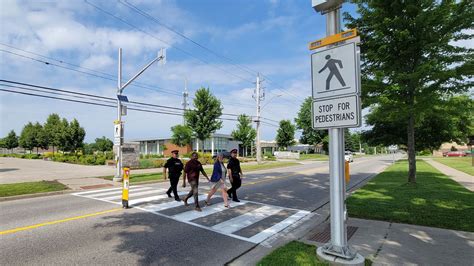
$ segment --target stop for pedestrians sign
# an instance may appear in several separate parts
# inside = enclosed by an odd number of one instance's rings
[[[344,44],[331,47],[332,48],[323,47],[312,54],[311,58],[312,68],[312,80],[313,98],[316,99],[328,98],[342,95],[357,94],[359,93],[359,68],[358,55],[359,49],[356,44],[357,39]]]
[[[356,37],[349,40],[346,40],[319,48],[315,49],[315,53],[311,55],[312,71],[312,92],[313,96],[312,115],[313,129],[344,128],[359,127],[361,123],[360,92],[360,56],[358,44],[360,38]]]

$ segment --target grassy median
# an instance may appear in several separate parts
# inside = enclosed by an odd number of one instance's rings
[[[474,176],[474,157],[447,157],[445,158],[432,158],[436,161],[463,172],[468,174]]]
[[[27,182],[23,183],[5,184],[0,184],[0,197],[5,197],[21,195],[28,194],[42,193],[47,192],[60,191],[68,189],[68,187],[56,181],[40,181],[38,182]]]
[[[407,183],[408,169],[407,160],[397,162],[382,173],[378,175],[363,187],[355,192],[347,201],[347,207],[350,217],[362,218],[395,222],[474,232],[474,193],[468,190],[423,161],[417,161],[417,184]]]
[[[327,161],[329,160],[329,156],[328,155],[320,154],[300,154],[300,160],[312,160]]]

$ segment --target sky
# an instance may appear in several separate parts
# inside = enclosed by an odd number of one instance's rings
[[[123,48],[123,78],[125,82],[157,55],[161,48],[166,48],[166,64],[154,64],[123,91],[131,101],[181,108],[185,79],[191,98],[200,87],[208,88],[223,103],[223,113],[256,115],[256,108],[253,96],[257,72],[262,74],[265,94],[262,113],[265,122],[262,126],[261,137],[264,141],[275,139],[278,121],[288,118],[293,122],[304,98],[311,96],[311,72],[309,42],[325,37],[325,17],[313,10],[310,1],[270,0],[255,1],[251,0],[228,1],[212,0],[117,0],[58,1],[42,0],[19,1],[2,0],[0,4],[1,29],[0,40],[0,79],[115,98],[117,87],[118,49]],[[38,121],[43,124],[50,113],[56,113],[69,120],[76,118],[86,131],[85,142],[92,142],[95,138],[103,136],[113,139],[113,122],[116,118],[116,109],[24,95],[0,91],[0,136],[5,136],[12,128],[18,135],[26,123]],[[129,110],[125,118],[125,139],[169,137],[171,127],[182,122],[182,116],[143,112]],[[230,134],[237,124],[235,120],[224,120],[223,126],[218,133]],[[342,11],[355,15],[355,6],[345,3]],[[17,88],[0,86],[1,89],[30,93],[40,93]],[[171,113],[180,112],[175,109],[167,108],[159,110]],[[232,119],[236,116],[226,115]]]

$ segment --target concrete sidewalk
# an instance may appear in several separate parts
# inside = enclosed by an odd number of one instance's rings
[[[348,242],[358,252],[365,257],[373,261],[375,265],[474,265],[474,233],[421,226],[360,219],[350,218],[348,224],[349,231],[354,232]],[[328,230],[329,223],[327,222],[316,227],[306,238],[302,239],[304,242],[321,246],[325,244],[314,240],[314,235],[321,236],[323,231]]]
[[[465,173],[453,168],[441,163],[435,161],[430,158],[427,158],[423,160],[425,161],[442,173],[448,176],[469,190],[474,192],[474,176],[468,175],[470,174]]]

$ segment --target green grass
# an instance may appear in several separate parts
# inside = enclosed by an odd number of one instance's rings
[[[417,184],[407,183],[408,162],[405,160],[397,162],[353,194],[347,201],[349,216],[353,217],[387,221],[419,225],[474,232],[474,193],[468,190],[423,161],[417,161]]]
[[[316,247],[312,245],[309,245],[301,242],[293,241],[277,249],[262,259],[257,265],[260,266],[291,265],[328,265],[330,264],[319,261],[316,255]]]
[[[242,170],[244,174],[247,172],[253,171],[270,169],[275,168],[289,167],[290,166],[300,165],[299,163],[293,162],[265,162],[259,165],[255,164],[247,165],[241,165]]]
[[[41,181],[37,182],[27,182],[23,183],[5,184],[0,184],[0,197],[5,197],[29,194],[41,193],[46,192],[59,191],[68,189],[68,187],[56,181]]]
[[[329,265],[329,263],[321,261],[317,258],[316,253],[316,246],[307,244],[297,241],[293,241],[275,250],[256,264],[259,266],[278,266],[282,265],[287,266],[291,265],[297,266],[302,265],[306,266],[317,265]],[[365,265],[369,266],[373,263],[367,259],[365,261]]]
[[[436,161],[463,172],[468,174],[474,176],[474,167],[473,162],[474,158],[472,157],[448,157],[444,158],[432,158]]]
[[[325,161],[329,160],[329,156],[328,155],[320,154],[300,154],[300,160],[316,160]]]
[[[132,169],[130,177],[130,183],[135,183],[152,181],[161,182],[165,181],[163,178],[162,172],[155,173],[139,174],[134,174]],[[108,177],[103,177],[104,179],[111,180],[113,179],[113,176],[106,176]],[[162,169],[161,167],[160,170]]]

